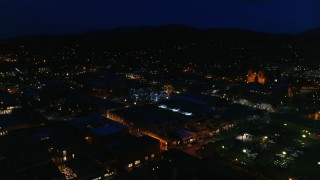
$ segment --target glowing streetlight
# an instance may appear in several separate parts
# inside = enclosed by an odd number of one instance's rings
[[[288,154],[284,151],[281,153],[284,155]]]
[[[242,152],[245,153],[248,151],[245,149],[243,149]]]
[[[306,135],[304,134],[301,136],[304,138],[306,138]]]
[[[269,139],[267,138],[269,137],[265,136],[263,137],[262,138],[262,142],[265,142]]]

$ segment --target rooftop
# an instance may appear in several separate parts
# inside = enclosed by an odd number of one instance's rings
[[[79,117],[69,121],[68,123],[74,127],[75,127],[80,130],[82,130],[89,127],[89,128],[93,128],[105,126],[113,123],[115,122],[111,120],[104,117],[104,116],[97,114],[93,114],[91,115],[90,115]]]
[[[187,130],[185,129],[179,129],[181,130],[177,130],[175,133],[176,135],[182,139],[188,138],[193,136],[195,133]]]
[[[92,133],[98,136],[103,137],[114,134],[115,134],[123,131],[128,128],[127,127],[119,123],[114,123],[112,124],[96,128],[91,129]]]

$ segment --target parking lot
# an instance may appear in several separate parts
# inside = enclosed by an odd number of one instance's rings
[[[244,120],[242,123],[239,123],[238,127],[230,131],[220,134],[224,138],[219,141],[205,145],[200,152],[202,157],[212,159],[227,161],[232,163],[240,167],[262,174],[267,177],[279,179],[300,178],[306,177],[310,179],[320,179],[320,140],[313,131],[306,128],[305,127],[288,122],[284,119],[282,120],[274,119],[269,123],[259,121],[255,122],[248,122]]]

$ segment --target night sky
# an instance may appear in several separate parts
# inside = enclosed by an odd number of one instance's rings
[[[316,27],[320,27],[320,0],[0,0],[0,38],[4,38],[23,35],[42,34],[77,33],[98,29],[119,27],[126,26],[155,26],[167,24],[182,24],[202,28],[228,27],[246,29],[258,31],[282,33],[284,32],[295,33]]]

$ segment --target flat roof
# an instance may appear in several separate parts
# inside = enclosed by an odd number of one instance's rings
[[[91,129],[91,132],[93,132],[93,134],[101,137],[107,136],[113,134],[119,133],[123,131],[125,129],[127,129],[127,127],[123,125],[118,123],[114,123],[114,124],[109,125],[96,128]]]
[[[119,103],[117,103],[108,99],[102,99],[95,97],[87,96],[89,97],[84,97],[80,96],[82,97],[71,98],[67,99],[66,103],[64,104],[67,106],[71,106],[71,107],[75,106],[84,107],[89,107],[95,109],[100,109],[102,108],[108,110],[108,109],[112,109],[124,107],[124,105]]]
[[[232,104],[228,105],[226,110],[222,112],[221,113],[221,119],[225,121],[230,121],[237,120],[248,117],[249,116],[258,114],[262,114],[263,111],[249,107],[239,104]]]
[[[129,121],[135,123],[156,123],[171,122],[175,122],[188,118],[187,116],[160,108],[158,106],[154,105],[144,105],[140,106],[135,106],[123,109],[122,109],[117,110],[112,112],[122,117],[127,121]]]
[[[181,112],[189,113],[191,117],[192,118],[196,118],[194,119],[200,118],[211,115],[215,111],[207,104],[195,103],[195,102],[187,100],[176,98],[173,99],[164,101],[158,103],[157,105],[164,105],[174,111],[176,109],[178,109],[180,113]]]
[[[149,136],[143,136],[141,137],[135,137],[127,141],[118,141],[114,143],[110,144],[111,143],[106,144],[105,148],[109,151],[119,155],[119,157],[124,157],[122,158],[136,160],[134,156],[132,155],[136,155],[141,156],[144,158],[144,152],[148,151],[151,149],[157,149],[160,151],[160,141]]]
[[[191,102],[178,99],[169,100],[158,102],[160,103],[138,106],[134,106],[127,108],[114,111],[112,113],[116,114],[120,116],[126,120],[135,123],[146,123],[144,122],[153,123],[173,122],[180,121],[187,121],[197,119],[202,119],[213,115],[214,111],[210,106],[205,105],[201,105]]]
[[[115,122],[101,115],[97,114],[92,114],[90,115],[84,116],[72,119],[68,123],[74,127],[75,127],[78,129],[82,130],[86,128],[87,128],[88,125],[92,126],[93,128],[105,126],[110,124],[114,124]]]
[[[196,104],[203,105],[210,105],[219,103],[224,102],[226,102],[227,101],[223,99],[218,97],[208,95],[204,95],[199,93],[181,93],[183,94],[178,94],[174,95],[171,99],[178,99],[191,102]]]
[[[175,130],[175,134],[179,137],[183,139],[187,138],[192,137],[195,133],[185,129],[180,129],[176,131]]]

